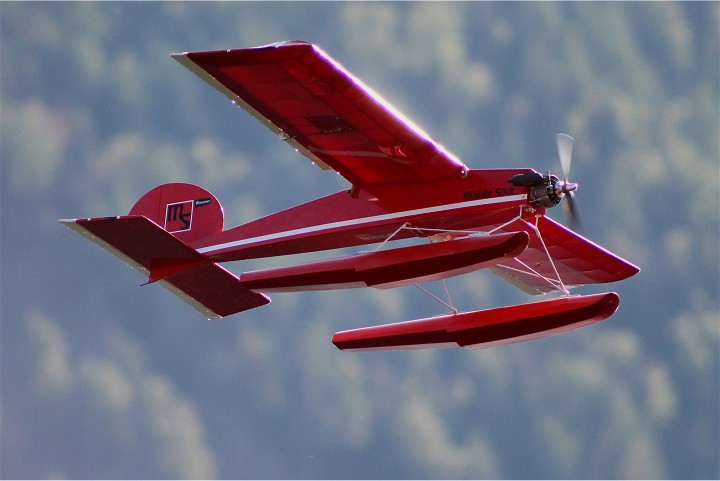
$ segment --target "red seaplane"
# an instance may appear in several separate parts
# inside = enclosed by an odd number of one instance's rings
[[[224,231],[222,206],[212,194],[196,185],[177,183],[162,185],[145,194],[125,216],[64,220],[60,222],[98,244],[182,298],[208,318],[220,318],[270,303],[265,293],[370,287],[385,289],[441,280],[485,268],[530,294],[562,293],[558,298],[521,305],[460,313],[449,303],[436,298],[450,309],[445,315],[336,333],[332,341],[339,349],[361,351],[451,347],[481,348],[542,338],[597,322],[611,316],[620,304],[617,293],[571,296],[568,291],[574,286],[619,281],[638,273],[639,268],[545,216],[545,211],[565,199],[574,227],[578,218],[573,194],[578,185],[568,181],[573,139],[563,133],[556,136],[563,178],[529,169],[470,169],[314,44],[300,41],[287,41],[256,48],[176,54],[171,56],[260,121],[285,142],[323,169],[332,169],[352,184],[348,189]],[[374,251],[235,275],[219,265],[223,262],[297,254],[378,243]],[[389,248],[390,242],[410,238],[430,240],[426,242]]]

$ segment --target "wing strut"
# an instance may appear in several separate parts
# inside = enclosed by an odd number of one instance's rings
[[[445,279],[442,279],[442,281],[444,288],[448,301],[446,302],[441,299],[435,295],[425,288],[418,284],[414,284],[414,286],[441,304],[446,307],[454,314],[458,314],[458,310],[452,303],[452,301]]]
[[[391,234],[379,245],[374,249],[374,251],[378,251],[388,242],[394,237],[402,230],[406,228],[408,226],[409,222],[404,222],[402,225]]]
[[[566,295],[570,294],[569,290],[566,288],[559,273],[554,261],[545,243],[541,234],[538,222],[539,217],[536,217],[535,227],[538,238],[540,241],[551,265],[557,277],[557,281],[562,292]],[[551,280],[542,276],[546,280],[552,284]]]

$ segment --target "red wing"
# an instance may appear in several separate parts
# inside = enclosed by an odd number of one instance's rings
[[[403,184],[441,181],[463,173],[466,169],[462,162],[446,151],[389,104],[316,46],[305,42],[294,41],[279,43],[257,48],[176,54],[173,57],[242,107],[319,166],[333,169],[358,187],[383,184]]]
[[[511,261],[494,266],[490,268],[497,275],[531,294],[540,294],[558,290],[561,286],[570,287],[589,284],[608,283],[623,280],[639,272],[639,268],[545,216],[541,216],[538,220],[537,229],[525,222],[526,229],[531,235],[529,248]],[[506,229],[510,231],[518,224],[513,224]],[[550,263],[548,252],[553,259]]]

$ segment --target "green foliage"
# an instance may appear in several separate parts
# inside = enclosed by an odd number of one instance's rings
[[[716,478],[719,474],[719,267],[720,197],[718,4],[709,2],[347,2],[0,3],[2,214],[2,413],[1,418],[2,478]],[[140,277],[54,222],[57,218],[124,214],[145,191],[163,182],[194,182],[213,191],[224,205],[228,227],[346,187],[339,177],[319,171],[171,59],[170,52],[257,46],[295,37],[315,42],[472,167],[528,166],[557,170],[552,135],[563,130],[576,137],[574,175],[583,186],[579,196],[590,238],[643,267],[641,274],[615,287],[623,299],[618,314],[599,325],[541,341],[475,352],[461,350],[362,355],[338,352],[329,342],[336,330],[426,316],[439,308],[412,290],[278,295],[268,307],[208,324],[170,295],[153,287],[139,288]],[[481,272],[451,280],[455,303],[468,310],[527,301],[524,296]]]

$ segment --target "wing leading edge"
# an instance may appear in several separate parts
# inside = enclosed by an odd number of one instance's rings
[[[257,48],[173,54],[174,58],[244,109],[319,166],[335,170],[357,187],[392,184],[431,183],[466,174],[467,167],[375,92],[346,70],[317,46],[301,41],[288,41]]]

